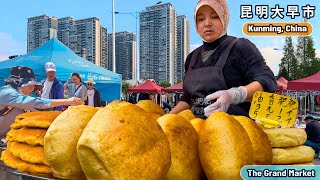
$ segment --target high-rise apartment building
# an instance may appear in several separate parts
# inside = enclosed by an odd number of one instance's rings
[[[100,54],[101,52],[100,59],[101,59],[100,62],[100,66],[104,68],[106,68],[107,61],[108,51],[107,47],[108,43],[108,39],[107,28],[101,26],[100,31],[101,29],[100,36]]]
[[[58,21],[58,30],[57,34],[58,40],[62,42],[65,45],[70,48],[70,37],[71,33],[70,32],[72,26],[74,26],[75,22],[75,20],[71,17],[66,17],[64,18],[59,18]]]
[[[27,52],[30,52],[42,45],[48,41],[52,38],[57,37],[58,23],[57,18],[53,17],[50,17],[46,15],[42,15],[40,16],[39,16],[28,18],[27,42]]]
[[[58,38],[59,40],[73,51],[80,56],[97,65],[104,67],[106,62],[107,54],[107,32],[105,28],[100,28],[100,20],[96,17],[78,20],[75,20],[71,17],[67,17],[59,19],[45,15],[40,16],[28,18],[28,52],[29,52],[45,43],[54,37]],[[100,44],[102,40],[104,44]]]
[[[105,67],[107,52],[106,46],[107,46],[106,38],[107,34],[107,29],[103,27],[100,27],[100,23],[98,18],[90,18],[78,20],[74,20],[74,18],[70,17],[67,17],[58,19],[58,38],[61,42],[67,46],[78,55],[99,66]]]
[[[74,25],[70,27],[70,35],[69,44],[70,44],[69,48],[73,51],[80,56],[84,54],[85,52],[86,56],[86,59],[91,62],[99,66],[100,66],[100,60],[101,62],[100,55],[101,57],[100,48],[100,39],[101,41],[100,34],[101,30],[100,29],[100,21],[98,18],[94,17],[95,18],[90,18],[78,20],[76,20]]]
[[[122,79],[124,80],[135,79],[136,75],[136,34],[132,33],[126,31],[124,32],[119,32],[115,33],[115,38],[116,50],[115,48],[116,54],[116,73],[118,73],[122,75]],[[112,38],[112,34],[108,34],[108,55],[107,68],[112,71],[113,69],[113,65]]]
[[[176,53],[175,70],[175,83],[183,80],[184,72],[184,67],[185,69],[184,63],[190,51],[190,25],[185,15],[182,15],[177,17],[177,49]]]
[[[157,82],[167,81],[173,84],[174,82],[174,66],[176,47],[176,12],[173,8],[171,3],[167,3],[165,4],[161,4],[148,7],[140,13],[140,61],[139,63],[140,79],[153,79]]]

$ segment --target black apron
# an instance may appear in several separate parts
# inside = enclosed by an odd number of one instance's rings
[[[208,95],[220,90],[225,90],[229,89],[226,84],[224,77],[223,72],[222,72],[229,55],[232,48],[238,40],[237,38],[228,37],[223,43],[231,43],[227,47],[222,53],[218,60],[214,66],[203,67],[194,69],[194,65],[195,65],[199,55],[201,47],[197,48],[194,52],[191,59],[187,73],[185,75],[183,83],[183,89],[187,91],[191,96],[191,104],[190,104],[192,112],[194,113],[196,117],[205,119],[206,117],[204,114],[204,108],[213,103],[213,101],[208,101],[204,98]],[[244,109],[238,105],[231,104],[227,112],[227,113],[235,115],[241,115],[248,116],[248,110]],[[210,58],[212,58],[212,54]]]

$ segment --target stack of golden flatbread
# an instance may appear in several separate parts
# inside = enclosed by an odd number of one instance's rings
[[[45,157],[44,152],[44,137],[50,125],[61,112],[57,111],[47,112],[34,112],[24,113],[17,116],[14,123],[11,125],[11,129],[8,133],[6,138],[8,142],[7,150],[3,151],[1,155],[1,159],[5,164],[22,172],[34,173],[47,174],[52,172],[51,168]]]
[[[305,131],[301,129],[295,128],[280,128],[278,129],[264,129],[268,137],[271,142],[273,155],[272,164],[276,164],[297,165],[313,165],[312,161],[314,158],[314,151],[311,147],[302,145],[307,141],[307,135]]]

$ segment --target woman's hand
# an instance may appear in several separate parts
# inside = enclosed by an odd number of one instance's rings
[[[224,90],[218,91],[207,96],[206,99],[206,100],[210,101],[211,100],[217,99],[216,102],[210,105],[205,108],[204,109],[205,116],[209,117],[213,112],[227,112],[228,109],[231,104],[238,104],[244,102],[247,96],[247,90],[245,87],[241,86],[237,88],[232,88],[228,90]]]

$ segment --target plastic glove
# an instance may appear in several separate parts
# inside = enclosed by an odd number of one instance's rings
[[[247,90],[245,87],[241,86],[240,87],[234,88],[232,88],[228,90],[224,90],[218,91],[207,96],[206,99],[206,100],[210,101],[211,100],[217,99],[216,102],[210,105],[205,108],[204,109],[205,116],[209,117],[213,112],[226,112],[231,104],[238,104],[244,102],[247,96]]]

